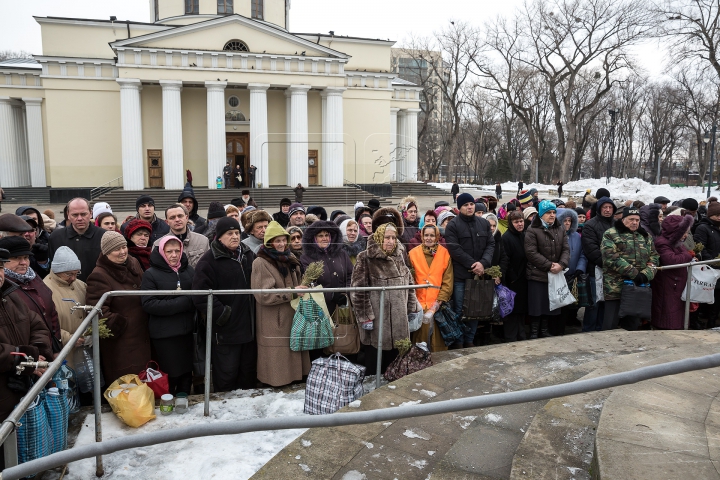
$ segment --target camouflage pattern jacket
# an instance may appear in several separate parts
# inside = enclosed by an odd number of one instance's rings
[[[655,277],[655,271],[647,266],[648,262],[659,266],[659,256],[654,246],[652,237],[640,226],[636,232],[631,232],[620,220],[616,220],[613,228],[608,229],[603,236],[601,244],[601,251],[603,262],[603,281],[605,300],[619,300],[624,280],[633,280],[639,273],[643,273],[650,281]]]

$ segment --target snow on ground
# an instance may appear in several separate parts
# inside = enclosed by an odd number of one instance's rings
[[[707,197],[707,193],[703,193],[701,186],[673,188],[666,184],[660,185],[654,185],[637,178],[613,178],[608,185],[605,177],[598,179],[585,179],[567,183],[563,187],[565,200],[568,194],[580,192],[580,197],[588,188],[594,196],[598,188],[607,188],[610,192],[613,199],[618,200],[640,200],[646,203],[650,203],[658,196],[665,196],[672,201],[690,197],[701,201]],[[495,185],[482,185],[460,184],[461,192],[466,191],[472,194],[478,193],[494,195]],[[506,182],[501,184],[504,193],[503,202],[513,197],[517,190],[517,182]],[[541,192],[541,198],[546,196],[542,194],[550,189],[557,190],[557,185],[526,183],[523,188],[527,189],[534,188]],[[453,183],[430,183],[432,185],[449,191]],[[720,192],[712,191],[711,195],[720,196]]]

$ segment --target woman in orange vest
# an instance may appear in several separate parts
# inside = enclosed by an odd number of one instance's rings
[[[425,313],[425,317],[421,328],[412,334],[412,343],[426,342],[431,351],[443,351],[448,349],[433,318],[434,314],[443,302],[449,301],[452,295],[453,287],[453,267],[448,250],[443,246],[439,244],[440,232],[436,225],[430,224],[423,227],[421,231],[423,243],[410,250],[409,258],[414,270],[415,284],[429,284],[440,286],[440,289],[424,289],[416,290],[417,297]]]

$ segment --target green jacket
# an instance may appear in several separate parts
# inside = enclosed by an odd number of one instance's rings
[[[640,226],[636,232],[631,232],[620,220],[616,220],[613,228],[608,229],[603,236],[601,244],[601,251],[603,263],[603,277],[604,295],[606,300],[619,300],[624,280],[632,280],[640,273],[644,274],[649,280],[653,279],[656,271],[646,265],[649,262],[658,267],[659,263],[659,256],[654,246],[652,237]]]

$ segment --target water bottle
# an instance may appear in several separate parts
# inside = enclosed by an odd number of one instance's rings
[[[70,413],[75,413],[79,411],[80,407],[80,402],[78,396],[78,391],[75,372],[72,368],[67,365],[67,360],[64,360],[60,368],[53,377],[53,380],[57,388],[66,396],[68,403]]]

